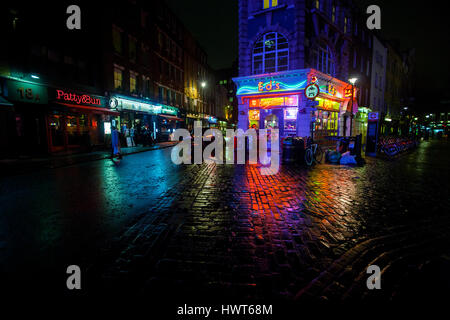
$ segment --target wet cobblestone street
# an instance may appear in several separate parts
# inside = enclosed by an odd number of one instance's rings
[[[256,166],[205,165],[184,167],[177,183],[157,197],[147,212],[134,221],[125,232],[111,241],[99,259],[89,264],[92,292],[102,291],[163,297],[199,297],[206,298],[225,297],[257,299],[305,300],[310,299],[340,300],[367,299],[402,299],[418,292],[405,290],[412,276],[416,280],[431,266],[440,270],[449,264],[450,251],[449,246],[450,233],[448,212],[449,202],[448,144],[441,142],[425,142],[415,151],[392,161],[368,158],[365,167],[352,167],[319,165],[311,170],[293,166],[283,166],[278,175],[262,176]],[[383,273],[383,290],[376,292],[367,290],[365,286],[367,277],[366,270],[370,264],[379,265]],[[433,279],[448,286],[448,277],[439,272],[432,272]],[[426,283],[415,290],[422,290]]]

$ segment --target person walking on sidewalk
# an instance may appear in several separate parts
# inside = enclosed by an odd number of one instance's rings
[[[113,160],[115,156],[116,157],[120,160],[122,157],[120,151],[121,153],[120,145],[120,141],[119,132],[115,126],[112,129],[111,135],[112,151],[112,158]]]

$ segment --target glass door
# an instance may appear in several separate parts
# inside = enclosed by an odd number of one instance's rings
[[[62,115],[50,115],[48,118],[48,127],[50,132],[49,137],[49,142],[50,150],[53,152],[63,150],[65,146],[64,122]]]

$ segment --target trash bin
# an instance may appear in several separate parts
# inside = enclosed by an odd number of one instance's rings
[[[299,137],[295,137],[294,139],[293,137],[293,143],[296,156],[295,156],[297,164],[305,164],[305,144],[303,138]]]
[[[293,139],[290,137],[288,137],[283,140],[282,157],[282,162],[285,164],[291,164],[295,163],[296,160],[295,155],[295,147],[293,143]]]

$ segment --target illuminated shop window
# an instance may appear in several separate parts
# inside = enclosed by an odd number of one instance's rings
[[[313,64],[315,68],[316,69],[324,73],[329,74],[333,76],[335,73],[335,66],[334,59],[330,50],[329,47],[324,44],[321,44],[318,49],[314,50],[313,55]]]
[[[263,0],[263,8],[266,9],[270,8],[275,7],[278,5],[278,0]]]
[[[130,72],[130,91],[131,93],[135,93],[136,91],[136,74],[134,72]]]
[[[114,88],[116,89],[120,89],[122,88],[123,74],[121,69],[117,67],[115,67],[114,70]]]
[[[288,57],[289,59],[288,43],[287,39],[282,35],[275,32],[271,32],[263,35],[256,43],[253,49],[253,74],[257,74],[284,71],[288,70]]]

